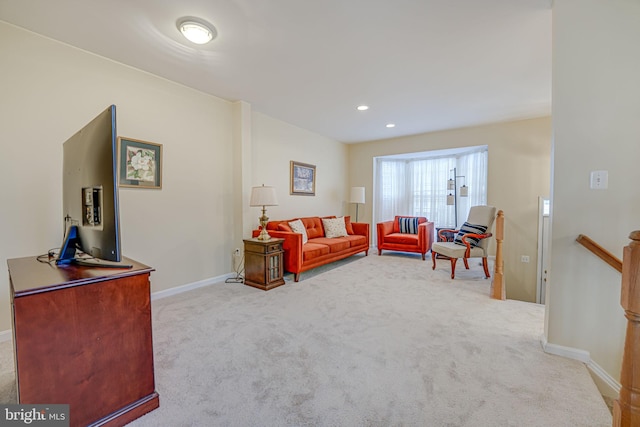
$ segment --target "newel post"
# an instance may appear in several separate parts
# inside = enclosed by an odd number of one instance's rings
[[[621,387],[619,398],[614,402],[613,415],[613,426],[640,426],[640,420],[640,231],[633,231],[629,237],[632,241],[624,248],[623,256],[622,271],[621,305],[624,310],[627,321],[627,325],[622,364],[620,379]]]
[[[495,232],[496,242],[497,242],[493,281],[491,285],[491,298],[504,300],[506,299],[506,295],[504,283],[504,266],[502,245],[504,238],[504,212],[500,209],[497,214]]]

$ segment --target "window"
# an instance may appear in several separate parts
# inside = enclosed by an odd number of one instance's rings
[[[375,159],[374,212],[375,223],[393,219],[395,215],[425,216],[438,227],[456,226],[456,209],[458,218],[457,223],[459,227],[466,219],[471,206],[486,204],[487,182],[487,166],[488,148],[484,146],[452,150],[444,150],[406,155],[379,157]],[[456,206],[447,205],[447,196],[451,193],[447,188],[447,181],[454,176],[454,168],[458,187],[464,184],[468,187],[468,197],[458,197]]]

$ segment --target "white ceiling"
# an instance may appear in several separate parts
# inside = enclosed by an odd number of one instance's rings
[[[343,142],[357,142],[514,119],[543,116],[551,114],[551,0],[137,0],[0,0],[0,20],[234,102],[243,99],[256,111]],[[219,34],[214,41],[202,47],[187,42],[176,29],[176,21],[183,16],[196,16],[215,24]],[[365,103],[371,107],[367,112],[356,111],[355,106]],[[397,125],[390,130],[384,126],[391,122]]]

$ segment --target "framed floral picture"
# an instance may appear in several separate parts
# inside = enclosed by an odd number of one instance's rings
[[[162,145],[130,138],[118,137],[118,157],[119,183],[121,187],[128,187],[158,189],[162,188],[161,182],[162,164]]]
[[[291,185],[290,194],[295,195],[308,195],[315,196],[316,171],[316,167],[317,166],[298,162],[292,161],[290,163],[290,173]]]

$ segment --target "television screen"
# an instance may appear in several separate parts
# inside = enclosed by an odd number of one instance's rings
[[[89,258],[94,259],[121,262],[118,198],[117,167],[117,157],[116,106],[111,105],[85,126],[63,143],[63,213],[65,229],[65,240],[58,256],[57,264],[79,263]],[[83,252],[77,255],[76,250]]]

